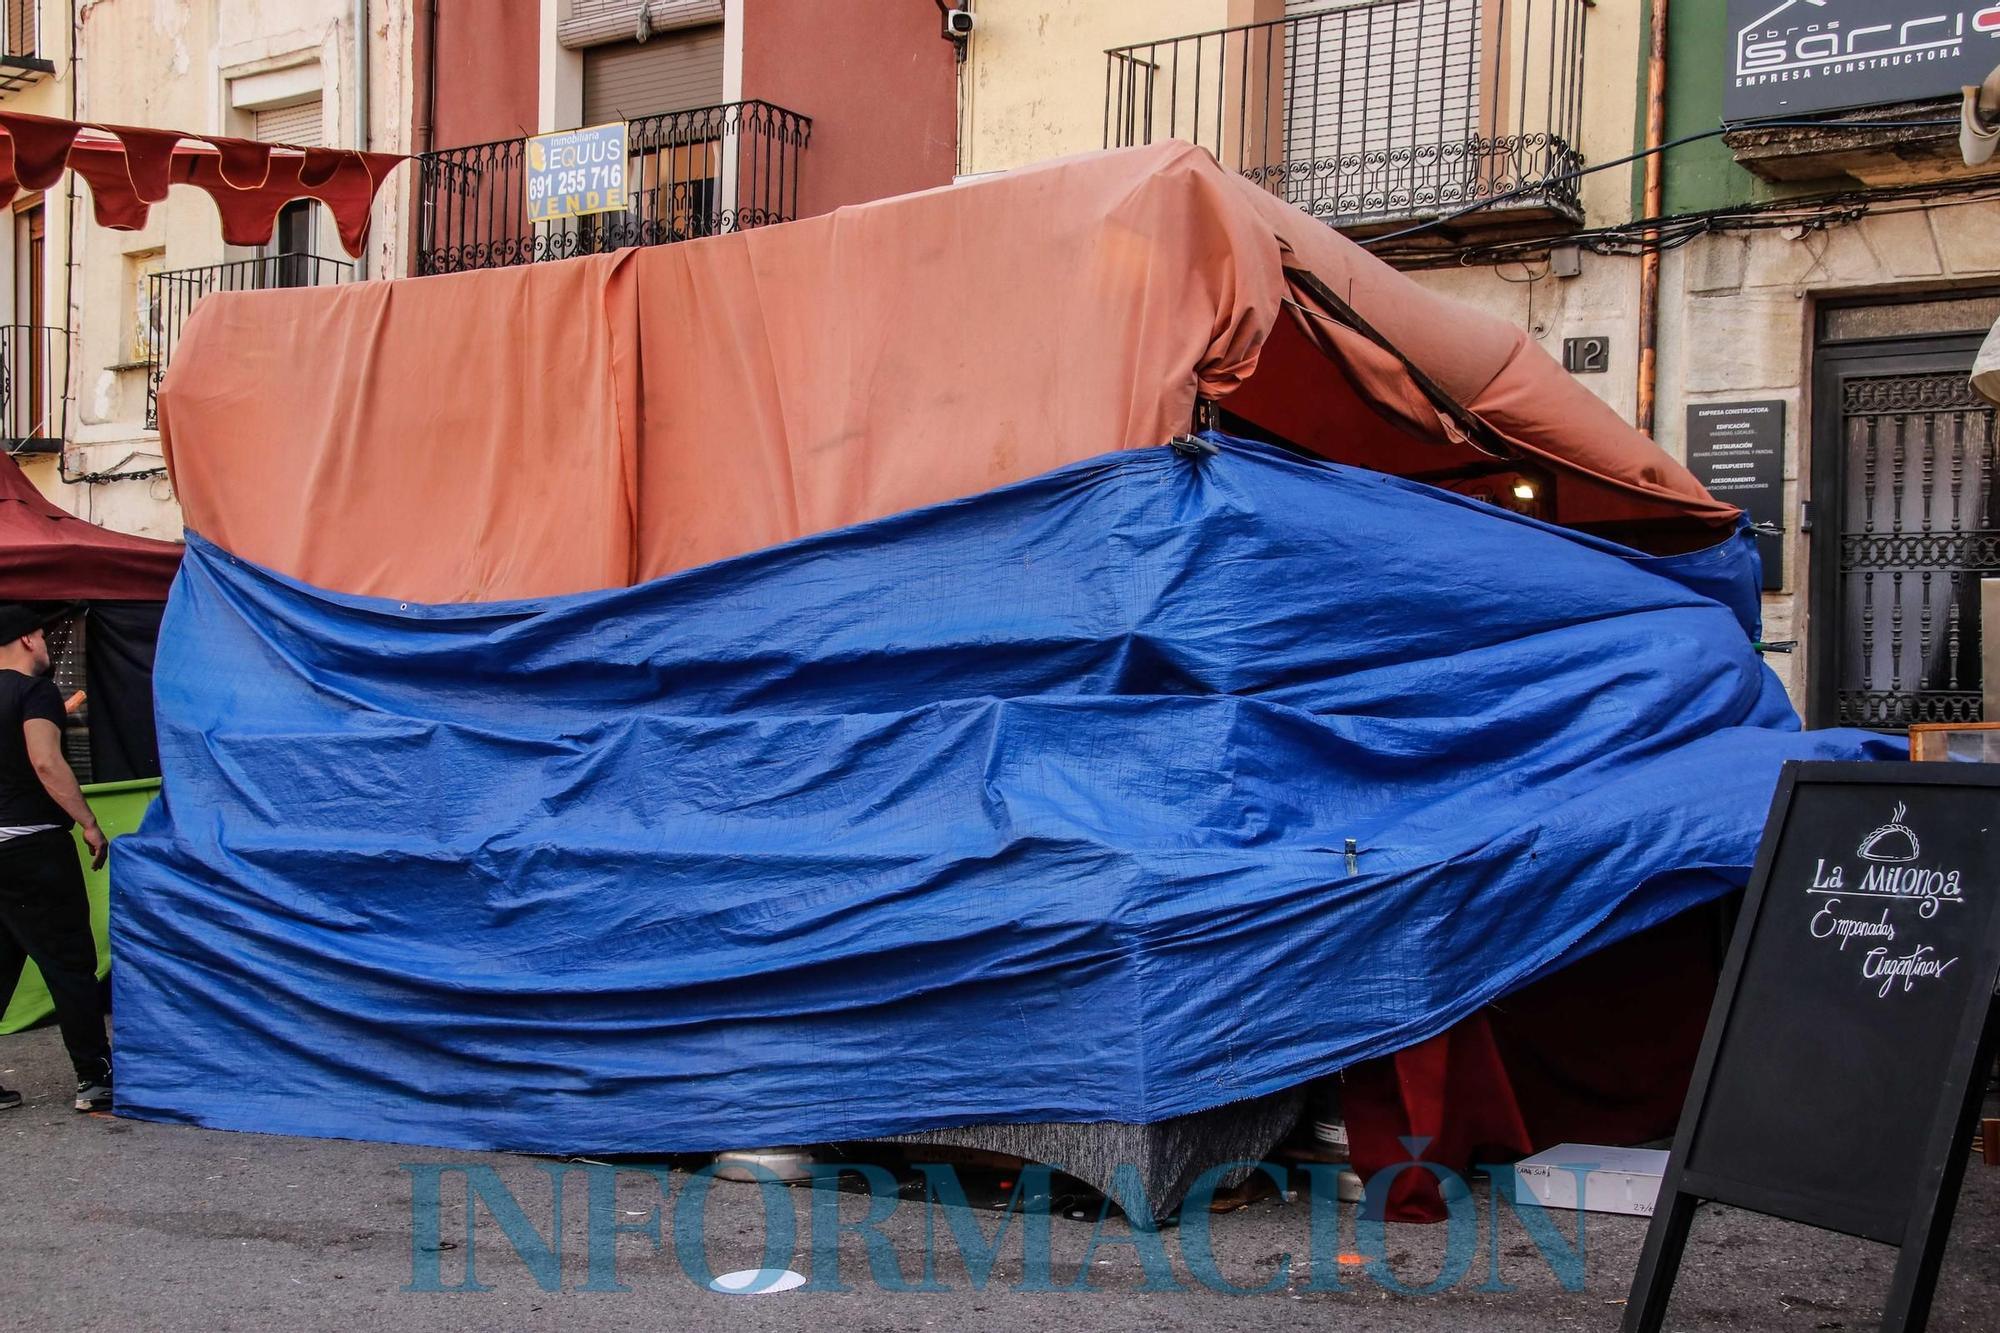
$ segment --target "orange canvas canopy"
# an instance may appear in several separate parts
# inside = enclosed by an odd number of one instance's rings
[[[750,232],[571,261],[395,282],[210,296],[178,345],[161,394],[161,436],[190,527],[233,552],[324,588],[426,601],[498,600],[627,585],[807,534],[981,491],[1109,450],[1157,445],[1189,429],[1199,397],[1219,403],[1227,425],[1349,462],[1438,481],[1519,473],[1546,489],[1547,517],[1667,549],[1715,540],[1736,517],[1677,463],[1569,377],[1519,329],[1438,297],[1184,143],[1094,154]]]

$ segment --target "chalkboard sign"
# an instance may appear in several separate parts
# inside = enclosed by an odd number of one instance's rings
[[[2000,766],[1949,764],[1788,764],[1776,796],[1713,1010],[1626,1316],[1628,1333],[1657,1333],[1697,1202],[1713,1200],[1901,1247],[1882,1328],[1923,1327],[1992,1053],[1990,1016],[2000,968]]]
[[[1693,404],[1687,408],[1686,453],[1688,467],[1712,495],[1743,510],[1752,522],[1779,530],[1757,537],[1765,589],[1775,591],[1784,587],[1786,514],[1783,493],[1785,406],[1783,399]]]

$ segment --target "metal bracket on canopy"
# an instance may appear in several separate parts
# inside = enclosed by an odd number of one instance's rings
[[[1185,457],[1198,458],[1217,455],[1220,451],[1218,446],[1212,442],[1193,435],[1185,434],[1173,437],[1167,445]]]

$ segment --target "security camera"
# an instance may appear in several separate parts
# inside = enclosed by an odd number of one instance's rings
[[[1963,161],[1969,166],[1982,166],[1992,159],[2000,142],[2000,67],[1996,67],[1979,86],[1963,86],[1960,142]]]
[[[944,35],[950,40],[963,41],[971,37],[974,27],[974,16],[968,9],[953,9],[944,12]]]

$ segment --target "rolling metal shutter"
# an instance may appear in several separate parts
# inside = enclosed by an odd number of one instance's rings
[[[1328,5],[1327,0],[1286,0],[1286,63],[1285,144],[1287,160],[1302,161],[1470,141],[1482,132],[1480,101],[1485,0],[1400,0],[1396,3]]]
[[[584,52],[583,123],[593,124],[720,104],[723,100],[723,30],[720,24],[655,37],[645,43],[627,42],[594,47]]]
[[[610,42],[631,41],[637,36],[641,9],[646,11],[649,24],[655,34],[723,20],[724,0],[572,0],[569,16],[558,22],[558,40],[563,47],[580,48]]]
[[[255,110],[254,115],[254,137],[259,141],[301,146],[321,146],[322,101],[315,98],[291,106]]]

